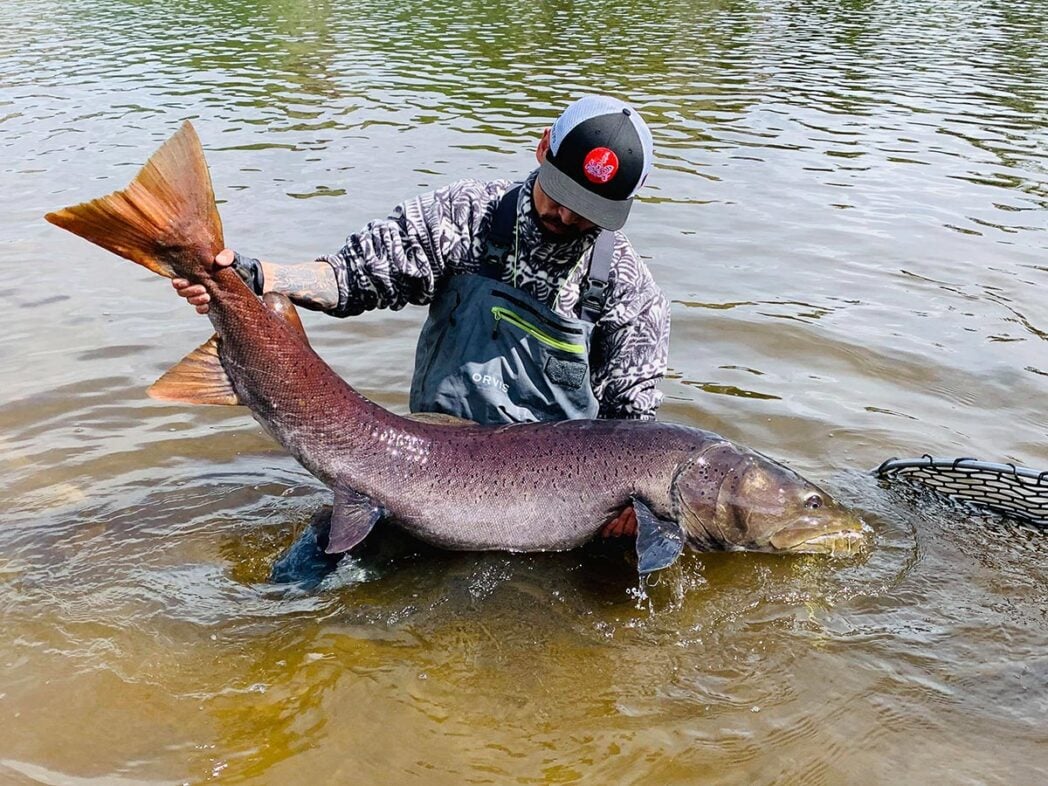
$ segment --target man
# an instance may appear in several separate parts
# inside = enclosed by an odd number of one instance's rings
[[[542,137],[535,152],[540,166],[521,183],[461,181],[400,204],[388,219],[374,221],[348,239],[339,253],[309,263],[284,265],[242,257],[227,249],[217,255],[216,264],[233,266],[258,295],[270,290],[286,294],[298,305],[343,317],[378,308],[398,309],[410,303],[431,306],[417,346],[410,404],[413,412],[440,412],[487,424],[597,417],[653,419],[662,397],[656,386],[666,370],[670,322],[667,300],[620,230],[654,158],[651,133],[638,113],[617,98],[588,95],[571,104]],[[203,314],[210,299],[201,286],[176,278],[174,287]],[[605,534],[630,534],[636,523],[631,509],[605,527]]]
[[[604,96],[587,96],[573,103],[542,136],[535,153],[540,164],[517,189],[509,182],[461,181],[402,203],[387,220],[374,221],[349,238],[339,253],[310,263],[286,265],[248,259],[227,250],[218,255],[217,264],[232,264],[256,292],[281,291],[301,306],[343,317],[374,309],[428,304],[431,312],[418,342],[411,396],[411,410],[442,412],[489,424],[588,417],[653,419],[662,397],[656,386],[666,370],[669,334],[668,302],[620,229],[652,164],[651,133],[638,114],[623,102]],[[202,288],[175,279],[174,288],[205,314],[209,297]]]

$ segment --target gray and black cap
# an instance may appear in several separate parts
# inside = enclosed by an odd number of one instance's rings
[[[549,150],[539,170],[538,179],[542,189],[550,198],[604,229],[613,230],[623,227],[634,198],[649,173],[653,158],[653,145],[651,133],[641,117],[626,103],[612,97],[592,95],[581,98],[568,107],[551,128]]]

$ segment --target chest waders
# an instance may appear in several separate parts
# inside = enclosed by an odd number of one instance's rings
[[[590,383],[589,354],[593,324],[603,311],[606,287],[614,251],[614,233],[601,231],[590,253],[589,286],[581,298],[581,318],[564,318],[532,296],[499,280],[513,249],[520,185],[504,194],[496,208],[478,273],[452,276],[432,303],[417,345],[410,401],[412,412],[440,412],[488,424],[595,418],[599,408]]]

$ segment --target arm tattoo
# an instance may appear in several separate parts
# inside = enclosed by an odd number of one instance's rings
[[[325,262],[313,262],[287,265],[263,262],[264,291],[273,291],[287,295],[296,304],[312,310],[324,310],[334,308],[338,303],[338,288],[336,279],[330,265]]]

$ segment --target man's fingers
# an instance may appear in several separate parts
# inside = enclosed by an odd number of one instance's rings
[[[180,288],[176,288],[177,294],[182,297],[188,299],[207,295],[206,289],[201,285],[188,285],[188,284]]]
[[[228,266],[234,263],[235,253],[233,250],[226,248],[219,252],[215,259],[216,264],[220,266]]]
[[[186,299],[190,304],[194,306],[197,313],[202,314],[208,313],[209,309],[210,296],[202,285],[191,285],[188,280],[180,278],[172,279],[172,285],[178,295]]]

